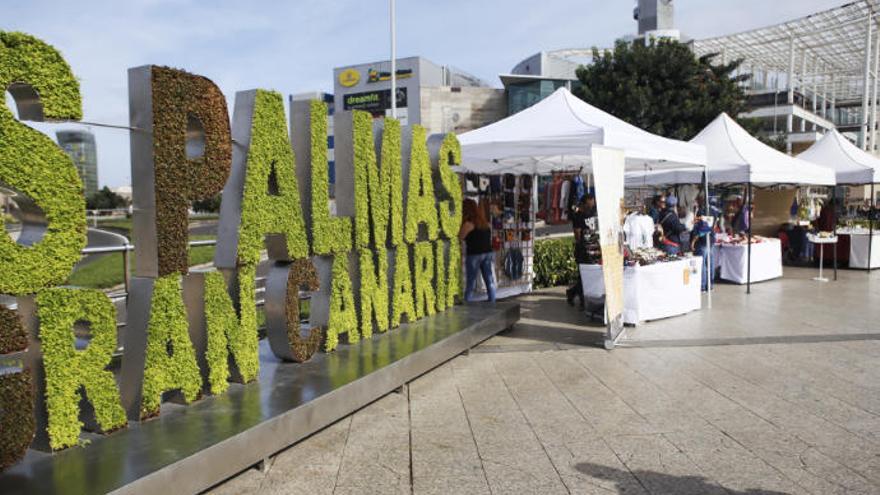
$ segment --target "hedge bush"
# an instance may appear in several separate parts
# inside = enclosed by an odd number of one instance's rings
[[[574,259],[574,241],[572,237],[536,240],[534,254],[535,286],[539,288],[551,287],[571,283],[578,275],[578,269]]]

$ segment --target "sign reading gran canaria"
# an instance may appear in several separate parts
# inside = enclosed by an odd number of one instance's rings
[[[341,341],[352,343],[451,307],[460,295],[460,183],[452,169],[460,160],[460,146],[453,135],[428,138],[422,127],[402,128],[393,118],[376,125],[369,114],[355,111],[336,116],[337,209],[331,213],[327,172],[327,108],[320,101],[291,104],[290,135],[281,94],[261,89],[237,92],[231,126],[225,98],[217,86],[205,77],[166,67],[146,66],[129,70],[130,125],[136,267],[129,292],[120,376],[107,369],[117,348],[116,307],[102,291],[60,286],[69,276],[86,242],[86,216],[82,185],[72,161],[51,139],[19,122],[7,107],[0,104],[0,183],[41,214],[40,222],[25,221],[18,241],[0,234],[0,293],[16,297],[17,309],[0,307],[0,467],[15,464],[30,446],[54,451],[78,444],[83,429],[107,434],[159,415],[164,401],[191,403],[207,395],[224,393],[230,382],[246,383],[257,379],[260,364],[256,298],[256,267],[268,254],[269,272],[266,284],[267,340],[276,358],[303,363],[321,349],[331,353]],[[14,97],[20,120],[76,121],[82,110],[79,84],[57,49],[27,34],[0,32],[0,83]],[[187,211],[191,202],[223,191],[215,268],[189,272]],[[300,330],[299,291],[313,292],[310,328]],[[90,339],[86,348],[77,348],[75,327],[88,324]]]

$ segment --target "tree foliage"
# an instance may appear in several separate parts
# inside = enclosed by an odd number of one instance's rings
[[[91,210],[114,209],[124,208],[128,206],[128,201],[123,197],[112,191],[106,185],[104,187],[88,197],[86,200],[86,207]]]
[[[723,64],[714,64],[715,53],[697,58],[687,45],[671,40],[652,41],[645,43],[618,42],[614,49],[601,53],[594,48],[593,63],[579,68],[576,75],[582,85],[575,89],[575,94],[589,103],[651,133],[676,139],[689,140],[723,111],[734,118],[747,108],[745,92],[737,83],[749,79],[749,75],[733,75],[742,62],[738,60]]]

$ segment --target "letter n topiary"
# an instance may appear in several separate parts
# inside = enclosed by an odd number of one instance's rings
[[[205,277],[205,312],[207,332],[207,342],[206,359],[209,369],[208,378],[211,393],[218,394],[227,391],[230,374],[228,363],[231,357],[235,364],[241,381],[246,383],[256,379],[259,371],[259,345],[256,314],[255,291],[255,279],[256,271],[253,265],[243,265],[238,273],[240,309],[241,317],[238,317],[227,289],[227,285],[222,274],[218,272],[208,272]]]
[[[150,317],[147,333],[147,344],[142,393],[141,418],[147,418],[158,414],[163,392],[179,390],[187,403],[199,398],[201,387],[201,377],[194,350],[188,334],[188,324],[186,312],[182,299],[179,275],[173,274],[157,279],[154,284]]]
[[[87,400],[92,404],[97,422],[103,432],[108,432],[125,426],[127,421],[113,373],[105,369],[110,363],[116,347],[116,311],[112,302],[103,292],[83,289],[54,288],[41,291],[36,298],[39,320],[39,338],[41,342],[46,384],[46,403],[48,415],[48,432],[50,447],[55,450],[77,445],[83,424],[79,421],[80,407],[80,388],[84,389]],[[90,339],[85,350],[76,350],[74,328],[75,324],[82,321],[88,322],[90,330]]]
[[[372,335],[374,318],[377,330],[385,332],[389,327],[389,307],[388,296],[389,292],[388,279],[388,264],[387,251],[384,247],[377,247],[375,252],[368,249],[359,249],[360,289],[360,315],[361,319],[360,330],[362,338],[368,338]]]

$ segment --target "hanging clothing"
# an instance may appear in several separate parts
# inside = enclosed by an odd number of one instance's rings
[[[626,217],[623,228],[626,240],[626,244],[632,249],[648,248],[653,246],[653,235],[655,228],[654,222],[650,216],[642,214],[631,214]]]

